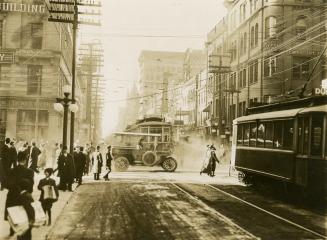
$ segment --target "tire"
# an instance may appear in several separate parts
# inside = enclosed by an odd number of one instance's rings
[[[177,162],[174,158],[170,157],[166,158],[162,163],[162,168],[165,170],[169,172],[174,172],[176,170],[177,166]]]
[[[123,156],[121,156],[114,159],[114,166],[116,171],[121,172],[127,171],[127,170],[129,166],[129,162],[127,158]]]
[[[156,154],[152,151],[146,151],[142,156],[142,163],[143,161],[144,165],[148,166],[151,166],[156,162],[157,158]]]

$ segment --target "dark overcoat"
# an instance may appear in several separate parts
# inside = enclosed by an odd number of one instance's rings
[[[72,156],[68,153],[66,156],[63,154],[60,155],[58,159],[58,168],[59,176],[65,180],[65,182],[69,183],[73,183],[75,175],[75,171],[74,162]]]
[[[74,161],[76,173],[76,177],[78,178],[83,176],[83,174],[86,164],[86,155],[82,152],[78,152],[80,153],[75,152],[74,155]]]
[[[29,184],[27,191],[30,193],[34,192],[33,191],[34,179],[34,171],[21,165],[19,165],[9,171],[8,175],[7,184],[8,190],[7,197],[5,205],[5,220],[7,220],[8,213],[7,210],[8,207],[16,206],[21,204],[20,198],[20,194],[23,188],[23,181],[28,182]]]

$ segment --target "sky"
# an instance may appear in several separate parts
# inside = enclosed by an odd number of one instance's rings
[[[118,112],[120,107],[126,104],[125,99],[128,91],[139,78],[138,61],[138,56],[142,50],[175,51],[184,52],[187,48],[200,49],[204,48],[207,33],[214,28],[215,24],[226,14],[226,10],[223,6],[223,0],[102,0],[102,27],[89,27],[80,29],[79,36],[81,42],[86,42],[93,39],[101,39],[104,50],[104,65],[103,74],[107,84],[105,100],[105,107],[103,127],[104,127],[104,137],[114,130],[118,120]]]

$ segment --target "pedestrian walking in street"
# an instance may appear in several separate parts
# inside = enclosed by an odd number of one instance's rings
[[[34,172],[39,173],[38,168],[37,170],[38,162],[38,158],[41,153],[40,149],[37,147],[35,142],[32,142],[32,145],[30,149],[29,156],[29,160],[28,167],[34,171]]]
[[[18,166],[17,165],[17,150],[15,146],[15,144],[12,140],[10,143],[9,152],[9,156],[12,167]]]
[[[59,197],[59,193],[55,180],[51,178],[52,172],[53,174],[53,169],[51,168],[47,168],[44,170],[45,178],[41,179],[38,185],[38,188],[41,192],[40,198],[39,200],[46,215],[48,215],[48,225],[51,225],[51,211],[53,203],[57,201]]]
[[[5,220],[8,220],[8,213],[7,209],[10,207],[22,205],[27,208],[30,201],[28,196],[33,192],[34,178],[34,174],[33,170],[29,169],[30,168],[25,167],[25,160],[26,162],[25,155],[19,151],[17,159],[19,164],[8,172],[8,180],[7,184],[8,190],[5,206]],[[20,239],[31,239],[30,234],[31,236],[31,229],[29,229],[26,234],[25,238]],[[14,235],[14,232],[12,228],[10,228],[10,236]],[[31,219],[33,218],[33,214],[29,214],[29,211],[26,211]]]
[[[106,164],[107,172],[104,176],[103,178],[107,181],[109,180],[109,174],[112,170],[111,165],[112,167],[112,163],[113,157],[111,151],[111,146],[108,146],[107,148],[108,152],[106,154]]]
[[[210,174],[208,174],[212,177],[216,176],[215,175],[216,165],[217,162],[219,164],[220,162],[217,156],[215,150],[216,152],[216,149],[214,145],[211,145],[210,148],[210,161],[209,161],[211,165],[210,170]]]
[[[72,156],[68,153],[67,148],[67,146],[63,146],[63,150],[61,155],[59,156],[58,161],[58,173],[60,178],[59,189],[64,191],[69,190],[67,191],[72,191],[72,184],[74,180],[75,173],[74,164]]]
[[[91,163],[91,157],[92,159],[91,153],[91,149],[89,144],[87,143],[85,147],[86,161],[84,172],[84,175],[88,175],[90,171]]]
[[[76,152],[74,152],[74,162],[76,173],[76,181],[80,186],[82,183],[82,178],[86,163],[86,156],[83,152],[84,148],[82,147],[76,147]]]
[[[100,151],[100,146],[97,146],[96,151],[93,153],[92,158],[92,171],[94,175],[94,180],[98,180],[100,179],[99,177],[101,173],[102,163],[103,165],[103,159],[102,155]]]
[[[11,168],[12,164],[11,160],[10,159],[10,142],[11,142],[10,138],[6,138],[4,143],[2,147],[1,148],[1,156],[0,154],[1,162],[1,166],[0,168],[2,172],[1,173],[1,189],[6,188],[7,186],[8,174]]]

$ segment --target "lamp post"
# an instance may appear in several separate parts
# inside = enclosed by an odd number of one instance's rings
[[[67,146],[67,135],[68,117],[68,110],[69,110],[73,113],[77,112],[78,111],[78,107],[77,104],[74,103],[74,100],[69,98],[70,92],[70,87],[69,85],[65,85],[63,88],[64,98],[56,98],[57,103],[54,103],[54,109],[59,112],[63,112],[63,138],[62,142],[63,146]]]

